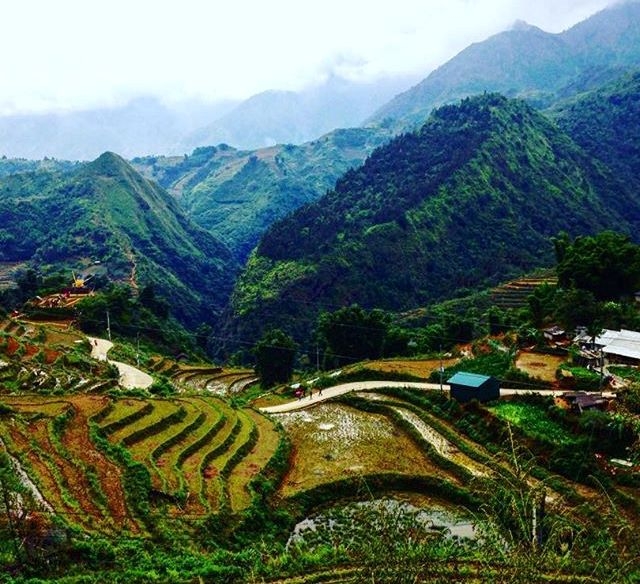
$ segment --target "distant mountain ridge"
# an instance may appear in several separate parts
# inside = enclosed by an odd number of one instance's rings
[[[411,84],[412,77],[402,76],[379,79],[371,82],[350,82],[332,75],[324,84],[297,92],[289,91],[267,91],[252,97],[240,104],[230,112],[211,124],[186,137],[181,143],[185,151],[191,151],[194,147],[224,143],[240,149],[258,149],[279,144],[301,144],[315,139],[338,128],[356,128],[379,107]]]
[[[613,75],[619,75],[622,70],[637,67],[640,63],[640,1],[628,0],[605,9],[562,33],[553,34],[520,22],[511,30],[500,33],[481,42],[472,44],[412,88],[394,98],[367,120],[369,124],[392,124],[399,131],[417,127],[424,122],[433,108],[478,93],[496,91],[508,96],[525,98],[538,108],[546,107],[571,93],[571,88],[579,77],[585,81],[593,70],[613,70]]]
[[[114,151],[126,158],[154,155],[180,155],[199,147],[226,143],[238,148],[256,148],[277,143],[300,143],[314,139],[336,128],[359,126],[363,120],[394,95],[409,86],[416,79],[404,76],[396,76],[367,83],[351,82],[333,76],[320,85],[298,92],[268,91],[241,102],[224,101],[211,104],[193,101],[169,105],[151,97],[137,98],[122,106],[73,112],[0,116],[0,154],[12,158],[40,159],[45,157],[87,161],[95,158],[105,151]]]
[[[155,98],[137,98],[122,106],[67,112],[0,116],[0,155],[16,158],[38,159],[48,157],[69,160],[90,161],[106,151],[118,152],[123,158],[144,154],[175,152],[178,143],[185,134],[206,123],[213,117],[221,115],[231,107],[229,103],[209,105],[194,102],[185,107],[168,107]]]

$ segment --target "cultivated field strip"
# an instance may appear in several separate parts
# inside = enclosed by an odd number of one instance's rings
[[[216,432],[211,434],[201,448],[184,459],[181,467],[187,489],[187,495],[184,510],[187,515],[199,515],[215,511],[215,506],[213,510],[205,496],[205,478],[210,478],[205,475],[205,471],[211,459],[226,451],[233,442],[241,426],[241,422],[233,409],[221,403],[221,409],[224,422]]]
[[[93,419],[105,434],[110,434],[149,414],[153,411],[153,404],[141,399],[126,399],[117,401],[117,405],[111,403]]]
[[[541,277],[535,277],[523,278],[509,282],[491,290],[491,297],[494,304],[504,309],[512,309],[521,308],[527,305],[527,298],[539,287],[545,285],[553,285],[557,284],[557,277],[553,276],[545,276]]]
[[[169,425],[164,431],[154,436],[148,441],[138,444],[137,448],[143,448],[142,454],[148,458],[149,463],[154,471],[151,477],[153,487],[160,492],[166,493],[170,492],[166,478],[168,473],[163,464],[158,466],[157,462],[163,454],[167,452],[173,445],[180,445],[202,426],[207,420],[206,415],[198,409],[196,405],[189,401],[185,401],[181,403],[186,413],[185,418],[178,423]],[[169,469],[177,476],[177,468],[173,467]],[[136,458],[136,449],[132,449],[132,454]]]
[[[26,400],[22,399],[15,400],[13,397],[10,401],[3,397],[3,400],[22,414],[32,415],[48,417],[54,417],[62,414],[69,410],[70,404],[68,401],[57,398],[38,398]]]
[[[47,464],[46,458],[37,444],[32,441],[26,429],[18,424],[14,424],[10,426],[3,425],[1,437],[8,452],[17,459],[39,491],[45,501],[70,524],[75,525],[82,519],[79,513],[77,503],[69,498],[60,482],[60,475]]]
[[[245,413],[252,419],[257,435],[255,442],[246,456],[241,458],[234,468],[234,472],[229,474],[227,481],[228,503],[234,513],[248,508],[251,503],[252,494],[249,489],[249,484],[266,465],[275,453],[279,445],[280,437],[274,426],[265,418],[253,410],[249,410]]]
[[[110,441],[116,443],[121,443],[126,446],[130,446],[162,426],[167,418],[172,419],[176,416],[180,409],[179,405],[169,400],[163,400],[156,399],[148,401],[143,415],[127,421],[126,425],[121,425],[114,431],[108,431]]]
[[[59,448],[59,441],[53,438],[52,420],[39,420],[35,423],[30,424],[28,430],[30,434],[32,448],[38,448],[45,463],[52,471],[61,488],[61,494],[71,509],[70,513],[75,512],[72,522],[92,530],[101,530],[103,526],[99,525],[105,516],[105,509],[92,491],[90,483],[82,468],[73,461],[65,450]]]
[[[503,457],[497,458],[482,445],[462,435],[450,423],[411,403],[398,400],[394,397],[378,393],[374,394],[362,393],[361,397],[380,402],[391,412],[403,419],[429,446],[433,463],[453,472],[464,483],[468,482],[464,475],[471,477],[504,476],[508,478],[513,472],[513,467],[508,459]],[[553,500],[568,499],[580,501],[598,498],[597,490],[581,487],[579,491],[568,481],[556,475],[553,484],[546,485],[548,496]],[[532,488],[539,488],[543,485],[539,478],[532,476],[527,479]]]
[[[226,369],[215,366],[187,366],[162,358],[158,358],[150,365],[153,371],[160,372],[170,377],[173,382],[193,390],[205,391],[210,394],[225,395],[240,391],[251,383],[256,382],[257,378],[254,371],[246,369]]]
[[[161,513],[168,518],[191,520],[223,509],[242,510],[251,504],[248,484],[267,464],[279,445],[280,435],[271,421],[254,411],[234,409],[221,399],[207,396],[144,399],[124,397],[120,400],[104,395],[75,394],[64,399],[29,396],[2,398],[9,409],[0,419],[0,437],[6,450],[18,462],[46,503],[68,524],[92,532],[145,534],[149,513]],[[138,505],[139,497],[147,498],[143,485],[146,479],[149,500]]]
[[[215,510],[219,510],[228,505],[226,489],[226,478],[246,452],[250,451],[257,439],[257,432],[253,420],[244,412],[238,411],[234,428],[230,437],[216,450],[211,452],[203,461],[203,472],[205,479],[203,486],[203,496],[209,508]]]
[[[76,396],[71,405],[73,416],[66,425],[65,430],[62,434],[61,441],[71,460],[80,464],[89,480],[93,497],[102,503],[105,512],[104,517],[113,522],[115,528],[119,530],[125,529],[137,533],[139,529],[139,525],[133,517],[125,502],[125,496],[122,480],[122,473],[121,468],[93,446],[89,430],[89,420],[106,407],[107,399],[104,395],[97,398],[86,396]]]
[[[193,426],[192,430],[176,441],[167,441],[164,445],[160,445],[152,455],[156,467],[161,475],[163,486],[167,494],[176,495],[189,492],[184,475],[184,462],[190,460],[197,462],[199,457],[199,452],[204,449],[215,437],[227,420],[227,416],[223,414],[221,407],[211,400],[206,400],[199,398],[191,398],[190,400],[204,418],[204,421]]]
[[[152,486],[158,490],[164,492],[164,484],[163,475],[155,463],[154,453],[163,449],[179,438],[202,422],[198,409],[190,401],[181,401],[175,404],[178,408],[171,414],[160,419],[140,430],[135,434],[129,436],[125,443],[134,459],[144,464],[150,468],[151,474]]]
[[[88,529],[100,531],[127,530],[138,533],[138,525],[125,505],[120,468],[95,448],[90,439],[88,418],[105,409],[109,400],[105,397],[76,396],[63,401],[33,398],[29,400],[11,400],[10,405],[22,414],[22,419],[13,424],[9,444],[21,444],[23,453],[28,443],[28,460],[24,460],[18,451],[15,456],[34,472],[28,474],[41,491],[44,498],[53,508],[62,513],[70,524],[76,524]]]

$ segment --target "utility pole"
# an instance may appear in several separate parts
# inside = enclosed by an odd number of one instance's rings
[[[442,359],[442,348],[440,344],[439,355],[440,361],[439,368],[440,384],[440,388],[441,394],[443,391],[443,375],[444,371]]]
[[[108,338],[111,342],[111,337],[110,318],[109,311],[107,308],[106,312],[107,322],[107,328]]]

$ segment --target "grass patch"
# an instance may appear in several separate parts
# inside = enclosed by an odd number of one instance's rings
[[[519,353],[516,359],[515,365],[518,369],[523,371],[531,377],[536,378],[549,383],[553,383],[556,379],[556,374],[557,370],[567,359],[563,356],[551,355],[540,353],[526,352],[524,351]]]
[[[501,401],[497,405],[487,408],[497,416],[515,426],[525,435],[531,438],[551,444],[564,446],[577,443],[575,436],[557,422],[551,419],[545,409],[537,405],[512,401]]]
[[[609,366],[608,369],[610,373],[617,376],[634,383],[640,383],[640,370],[636,368],[621,366]]]

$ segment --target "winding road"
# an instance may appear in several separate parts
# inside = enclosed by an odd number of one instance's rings
[[[273,414],[283,413],[305,409],[330,398],[355,391],[369,391],[386,387],[418,389],[432,391],[440,391],[441,384],[413,382],[371,381],[340,384],[329,388],[323,389],[321,393],[317,390],[309,396],[279,405],[260,408],[261,412]],[[500,395],[514,395],[520,393],[536,393],[541,395],[554,396],[562,395],[567,390],[548,390],[501,388]],[[586,392],[605,397],[615,397],[615,393],[607,392]],[[449,384],[442,384],[443,391],[449,392]]]
[[[116,366],[120,374],[119,383],[122,387],[129,389],[140,388],[145,389],[152,385],[153,379],[150,375],[130,365],[120,362],[109,360],[107,356],[108,351],[113,347],[113,343],[107,340],[93,337],[88,337],[92,348],[91,356],[97,360],[108,361]]]

